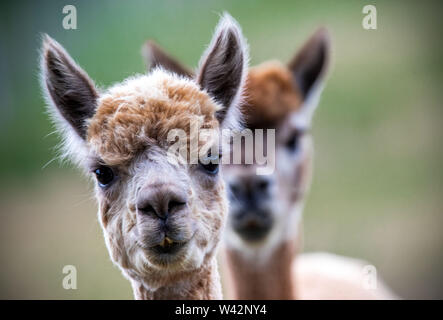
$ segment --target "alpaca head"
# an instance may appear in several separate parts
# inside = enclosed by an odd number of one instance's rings
[[[99,206],[99,217],[111,258],[131,280],[141,282],[152,288],[168,285],[206,264],[213,256],[223,228],[227,206],[223,182],[218,173],[218,150],[214,153],[213,145],[218,145],[221,128],[234,121],[236,106],[240,98],[247,65],[246,45],[238,25],[226,14],[217,27],[212,42],[202,57],[196,81],[186,79],[158,68],[147,75],[134,77],[103,91],[99,91],[83,70],[75,63],[58,43],[46,36],[43,43],[42,64],[42,83],[54,121],[63,136],[66,153],[95,179],[95,191]],[[174,129],[186,133],[185,154],[197,152],[202,160],[195,163],[184,161],[183,152],[171,152],[171,147],[175,142],[169,135]],[[206,129],[204,137],[194,135],[191,128]],[[190,150],[193,141],[198,150]],[[209,157],[212,162],[204,161]]]
[[[275,158],[275,169],[271,175],[257,175],[257,165],[224,165],[223,175],[229,186],[230,202],[230,212],[226,236],[227,246],[240,248],[247,253],[249,248],[254,252],[271,252],[264,247],[272,248],[277,244],[297,234],[296,229],[305,195],[310,183],[312,156],[312,143],[310,135],[311,120],[319,99],[328,67],[329,57],[329,37],[326,29],[319,29],[306,43],[287,66],[277,62],[266,62],[249,70],[245,91],[245,99],[242,109],[246,127],[253,131],[257,129],[275,129]],[[160,65],[184,76],[192,77],[192,73],[151,41],[143,47],[151,68]],[[253,153],[254,140],[251,148],[242,151]],[[262,140],[266,145],[267,139]],[[258,136],[253,135],[253,140]],[[270,153],[273,148],[268,148]]]
[[[239,248],[243,250],[267,254],[278,244],[297,236],[297,228],[305,195],[310,185],[312,157],[312,140],[310,134],[311,121],[321,92],[329,61],[329,38],[326,30],[320,29],[312,36],[287,66],[277,62],[266,62],[249,70],[246,89],[247,99],[242,109],[245,119],[246,127],[254,131],[258,129],[275,129],[275,148],[268,148],[269,152],[275,152],[275,171],[268,175],[257,175],[255,165],[231,165],[224,168],[224,176],[230,188],[230,214],[226,237],[228,247]]]

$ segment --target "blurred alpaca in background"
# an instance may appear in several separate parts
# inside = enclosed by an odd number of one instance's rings
[[[303,207],[310,184],[313,153],[312,139],[310,133],[311,123],[325,80],[330,58],[330,40],[326,29],[319,29],[304,45],[287,66],[277,61],[266,62],[249,70],[246,87],[246,99],[242,107],[246,129],[276,129],[275,172],[270,175],[256,175],[257,165],[224,165],[223,177],[227,182],[230,190],[230,212],[224,242],[225,248],[221,266],[228,266],[225,284],[228,298],[243,299],[385,299],[394,297],[379,280],[377,288],[364,287],[366,262],[324,253],[303,254],[296,257],[296,253],[301,247],[301,220]],[[148,41],[142,49],[150,69],[160,66],[189,78],[193,78],[193,72],[169,55],[154,42]],[[245,152],[254,152],[246,148]]]

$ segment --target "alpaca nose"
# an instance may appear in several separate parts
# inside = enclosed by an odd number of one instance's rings
[[[269,177],[265,176],[256,176],[251,183],[251,188],[252,192],[257,193],[268,193],[271,185],[271,180]]]
[[[163,220],[167,219],[169,215],[187,207],[187,196],[185,192],[174,186],[153,185],[145,188],[141,192],[137,204],[137,210],[140,214],[149,215]]]
[[[264,200],[270,196],[270,190],[272,183],[272,178],[269,176],[258,176],[255,175],[251,176],[247,176],[239,179],[229,184],[230,190],[232,194],[237,200],[256,204],[262,200]]]
[[[273,224],[273,217],[272,212],[269,207],[269,202],[272,198],[271,190],[273,182],[273,176],[259,176],[255,175],[247,175],[237,179],[229,184],[232,196],[231,200],[230,223],[233,228],[244,240],[254,242],[265,238],[271,229]]]

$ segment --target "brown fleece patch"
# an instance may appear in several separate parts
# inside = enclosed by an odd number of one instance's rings
[[[200,129],[213,129],[218,128],[218,123],[215,117],[215,113],[220,107],[204,92],[199,89],[198,85],[189,80],[181,79],[159,69],[147,76],[141,76],[127,81],[108,90],[101,98],[95,114],[89,123],[87,138],[89,143],[106,163],[110,165],[122,164],[130,160],[138,153],[153,144],[163,147],[167,147],[167,134],[172,129],[183,129],[189,136],[190,128],[190,123],[197,123]]]
[[[276,299],[287,300],[291,300],[295,299],[295,282],[293,277],[292,268],[296,251],[296,241],[285,241],[276,247],[267,261],[261,264],[255,264],[250,258],[245,257],[244,252],[234,249],[226,248],[226,261],[229,266],[229,275],[233,286],[227,298],[229,299],[252,300],[272,300]]]
[[[264,128],[274,128],[292,111],[296,111],[301,105],[302,97],[298,90],[290,70],[278,61],[269,61],[254,67],[249,70],[246,89],[245,91],[247,95],[246,100],[242,108],[245,115],[246,125],[249,129]]]

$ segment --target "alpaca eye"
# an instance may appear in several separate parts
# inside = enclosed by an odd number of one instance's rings
[[[290,136],[290,138],[286,141],[285,145],[287,149],[291,152],[295,152],[297,150],[299,143],[299,133],[295,133]]]
[[[214,155],[212,155],[210,151],[207,156],[199,160],[199,164],[205,171],[206,172],[210,174],[217,174],[219,170],[219,164],[220,156],[218,153]]]
[[[111,168],[110,168],[106,166],[100,166],[100,167],[94,170],[94,172],[98,181],[100,186],[103,187],[105,187],[111,183],[114,179],[114,174]]]

